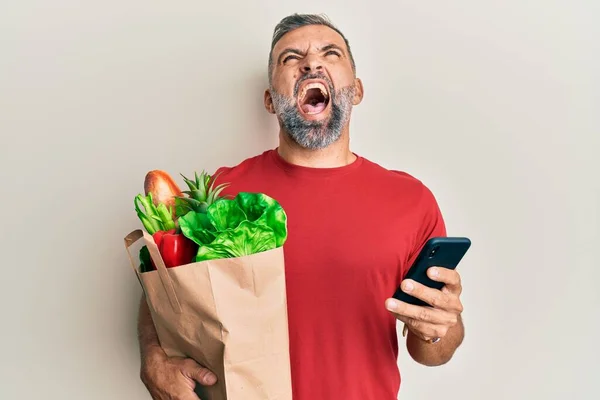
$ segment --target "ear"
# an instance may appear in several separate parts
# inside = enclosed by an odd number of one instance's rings
[[[272,97],[269,89],[266,89],[264,95],[264,104],[265,108],[269,113],[274,114],[275,114],[275,109],[274,109]]]
[[[353,98],[353,105],[357,105],[361,103],[364,96],[364,90],[362,82],[360,78],[356,78],[355,81],[355,94]]]

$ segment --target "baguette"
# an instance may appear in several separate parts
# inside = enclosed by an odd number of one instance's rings
[[[144,182],[145,195],[152,194],[153,202],[156,206],[161,203],[175,210],[175,197],[180,196],[184,196],[180,188],[177,184],[167,172],[160,170],[152,170],[147,173]]]

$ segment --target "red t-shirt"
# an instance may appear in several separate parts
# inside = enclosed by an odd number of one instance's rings
[[[351,164],[343,167],[319,169],[291,165],[278,155],[277,150],[270,150],[248,159],[233,167],[223,167],[218,170],[218,183],[227,182],[231,185],[222,193],[234,195],[241,191],[262,192],[276,199],[285,210],[288,220],[288,238],[284,246],[288,309],[293,396],[295,400],[331,399],[358,400],[396,400],[400,385],[400,376],[397,364],[398,342],[395,318],[385,309],[385,300],[393,295],[410,265],[428,238],[445,235],[445,226],[434,196],[420,181],[405,173],[386,169],[360,156]]]

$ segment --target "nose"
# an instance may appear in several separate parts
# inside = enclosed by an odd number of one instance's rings
[[[321,71],[323,67],[320,61],[315,57],[308,57],[306,61],[301,67],[302,72],[305,73],[309,73],[319,71]]]

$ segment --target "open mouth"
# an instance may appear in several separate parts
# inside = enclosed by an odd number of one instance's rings
[[[299,96],[299,104],[304,113],[311,115],[318,114],[325,110],[329,102],[329,95],[326,87],[323,83],[317,82],[311,83],[304,86]]]

